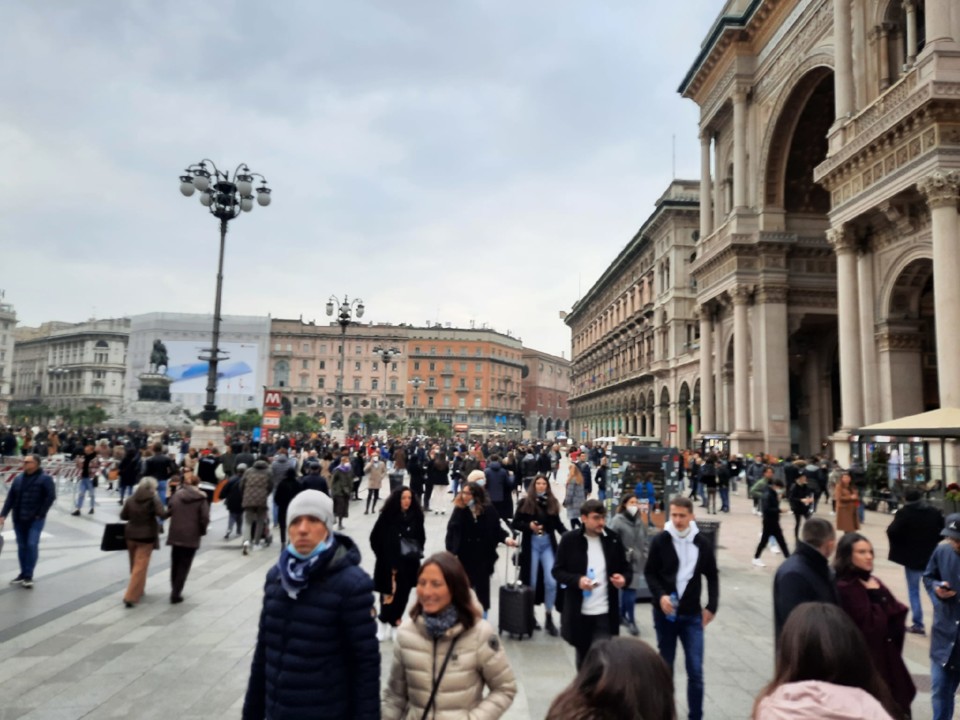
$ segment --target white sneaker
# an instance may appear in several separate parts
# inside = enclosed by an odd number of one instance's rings
[[[389,624],[378,620],[377,625],[377,638],[378,642],[384,642],[390,638],[390,628]]]
[[[762,560],[758,558],[754,558],[752,561],[752,565],[756,567],[766,567],[766,565]]]
[[[770,550],[775,554],[781,554],[781,549],[780,551],[779,547],[771,547]]]
[[[247,555],[249,554],[250,548],[250,542],[248,541],[244,541],[243,543],[242,550],[242,554],[246,556]]]

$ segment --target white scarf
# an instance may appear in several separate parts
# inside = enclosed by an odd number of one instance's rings
[[[688,584],[693,577],[699,557],[699,549],[694,543],[694,539],[699,531],[695,521],[691,521],[687,530],[682,536],[670,520],[664,526],[664,530],[670,534],[679,563],[676,581],[677,598],[682,598]]]

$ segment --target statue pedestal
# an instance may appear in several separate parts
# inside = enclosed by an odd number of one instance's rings
[[[139,374],[140,387],[138,391],[138,398],[140,401],[171,402],[170,386],[173,380],[164,374],[150,372]]]
[[[222,453],[226,447],[226,441],[224,429],[218,425],[194,425],[190,431],[190,449],[195,448],[201,451],[209,447],[210,442]]]

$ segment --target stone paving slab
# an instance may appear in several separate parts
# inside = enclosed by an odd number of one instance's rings
[[[0,588],[0,718],[179,718],[239,718],[261,603],[264,575],[276,556],[276,547],[243,557],[237,540],[224,542],[225,512],[216,505],[209,535],[196,559],[181,606],[168,605],[168,549],[154,554],[144,602],[129,611],[120,603],[128,569],[123,553],[103,554],[84,539],[100,535],[95,521],[70,526],[66,517],[53,519],[49,527],[55,539],[76,539],[77,547],[41,555],[36,589]],[[706,632],[706,684],[705,715],[709,720],[748,717],[755,695],[771,677],[773,664],[772,577],[782,558],[764,552],[767,568],[754,568],[750,563],[761,526],[742,490],[729,515],[709,516],[721,520],[719,559],[721,574],[720,612]],[[573,650],[563,642],[538,633],[532,640],[503,640],[518,679],[519,693],[505,718],[515,720],[543,717],[552,699],[574,676]],[[887,546],[884,531],[892,516],[869,513],[862,532],[873,541],[877,554],[877,573],[901,599],[906,595],[902,570],[886,561]],[[910,635],[904,652],[922,690],[914,704],[914,719],[930,718],[928,639]],[[346,530],[364,550],[374,520],[354,505]],[[441,550],[448,515],[428,515],[426,553]],[[678,717],[686,716],[684,667],[681,650],[675,668]],[[638,625],[643,640],[654,643],[650,606],[637,606]],[[17,571],[11,542],[0,560],[0,584]],[[503,551],[493,578],[491,620],[497,621],[496,597],[507,553]],[[392,658],[392,644],[381,644],[382,674],[385,683]],[[97,523],[111,521],[109,505],[96,514]],[[373,555],[363,551],[363,567],[372,572]],[[435,506],[451,500],[435,490]]]

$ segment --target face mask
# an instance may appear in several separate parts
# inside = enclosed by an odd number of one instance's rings
[[[540,498],[546,498],[547,494],[546,491],[539,491],[541,492],[537,492],[537,497]]]
[[[681,538],[685,538],[689,535],[692,530],[692,526],[688,526],[685,530],[681,531],[675,528],[677,535]]]
[[[312,552],[306,555],[299,553],[295,548],[292,543],[288,543],[287,549],[290,554],[301,560],[306,560],[316,556],[331,547],[332,539],[330,535],[326,539],[316,546]]]
[[[638,505],[629,505],[625,507],[628,514],[632,516],[636,516],[639,510]]]

